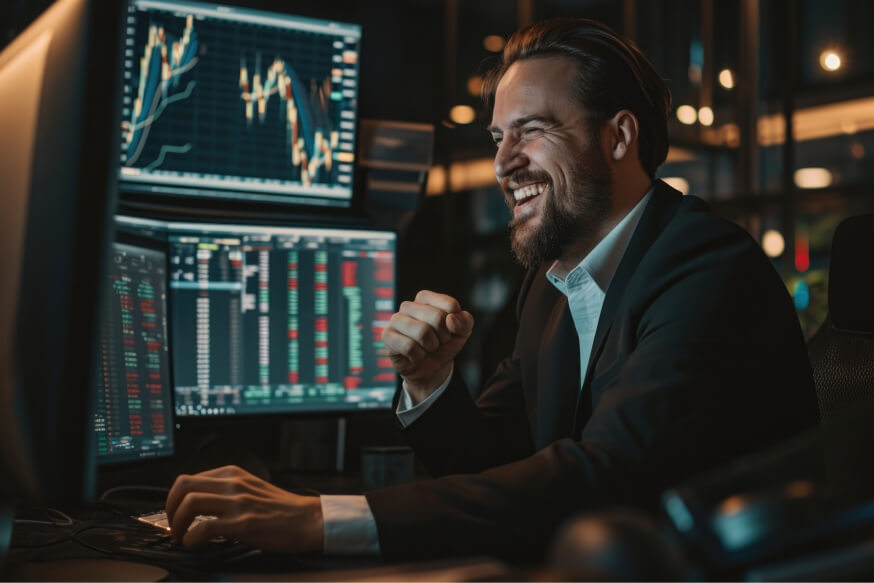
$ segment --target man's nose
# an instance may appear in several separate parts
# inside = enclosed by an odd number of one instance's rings
[[[499,181],[508,176],[514,171],[528,164],[528,159],[521,146],[518,141],[506,138],[500,142],[495,158],[494,165],[496,175]]]

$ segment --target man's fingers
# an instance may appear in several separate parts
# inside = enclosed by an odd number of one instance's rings
[[[168,517],[172,522],[179,506],[188,494],[192,492],[203,492],[215,494],[229,494],[233,492],[234,483],[224,478],[226,474],[218,471],[226,468],[219,468],[193,475],[181,475],[177,477],[169,493],[165,506]]]
[[[185,533],[181,539],[183,545],[187,548],[196,548],[204,545],[214,538],[221,536],[233,540],[240,538],[234,534],[235,529],[234,525],[237,521],[233,519],[215,518],[216,519],[203,520],[192,525]]]
[[[441,344],[436,331],[431,325],[426,322],[422,321],[401,312],[395,314],[391,317],[389,327],[400,334],[413,340],[427,352],[432,352],[438,349]]]
[[[383,332],[382,339],[390,355],[398,355],[407,359],[412,362],[418,362],[425,358],[427,353],[417,342],[408,336],[400,333],[391,327],[386,327]]]
[[[457,300],[450,296],[426,290],[421,290],[417,295],[415,299],[416,303],[429,305],[446,313],[452,313],[461,311],[461,306]]]
[[[240,497],[201,492],[190,492],[183,498],[170,522],[172,536],[174,540],[181,541],[195,518],[200,515],[209,515],[222,516],[240,506]]]
[[[446,320],[447,312],[442,309],[426,304],[405,301],[401,304],[399,312],[415,319],[426,323],[434,330],[441,344],[446,342],[450,339],[451,335],[446,326]]]
[[[466,338],[471,334],[474,324],[474,318],[468,311],[461,311],[460,312],[449,314],[446,319],[447,328],[452,335]]]

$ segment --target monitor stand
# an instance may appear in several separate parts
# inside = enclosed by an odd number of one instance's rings
[[[280,460],[283,468],[303,472],[328,473],[342,473],[345,468],[346,442],[346,418],[341,417],[325,419],[299,419],[282,421]]]

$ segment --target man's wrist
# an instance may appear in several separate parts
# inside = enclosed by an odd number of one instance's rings
[[[414,406],[424,401],[441,386],[446,383],[453,370],[453,361],[438,370],[430,379],[423,381],[412,381],[408,378],[404,378],[404,388],[410,397]]]
[[[309,508],[311,514],[308,522],[311,526],[312,532],[309,538],[311,542],[309,550],[320,553],[324,553],[325,549],[325,530],[324,515],[320,496],[311,497],[307,495]]]

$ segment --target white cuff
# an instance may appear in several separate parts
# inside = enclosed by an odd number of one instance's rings
[[[421,402],[414,406],[411,397],[407,391],[406,382],[403,383],[403,390],[397,406],[396,413],[398,419],[403,427],[407,427],[428,410],[428,409],[447,388],[451,380],[454,369],[454,362],[453,362],[448,376],[438,388],[425,399]]]
[[[376,555],[380,553],[378,534],[375,519],[364,496],[360,495],[324,495],[320,496],[324,525],[324,555]]]

